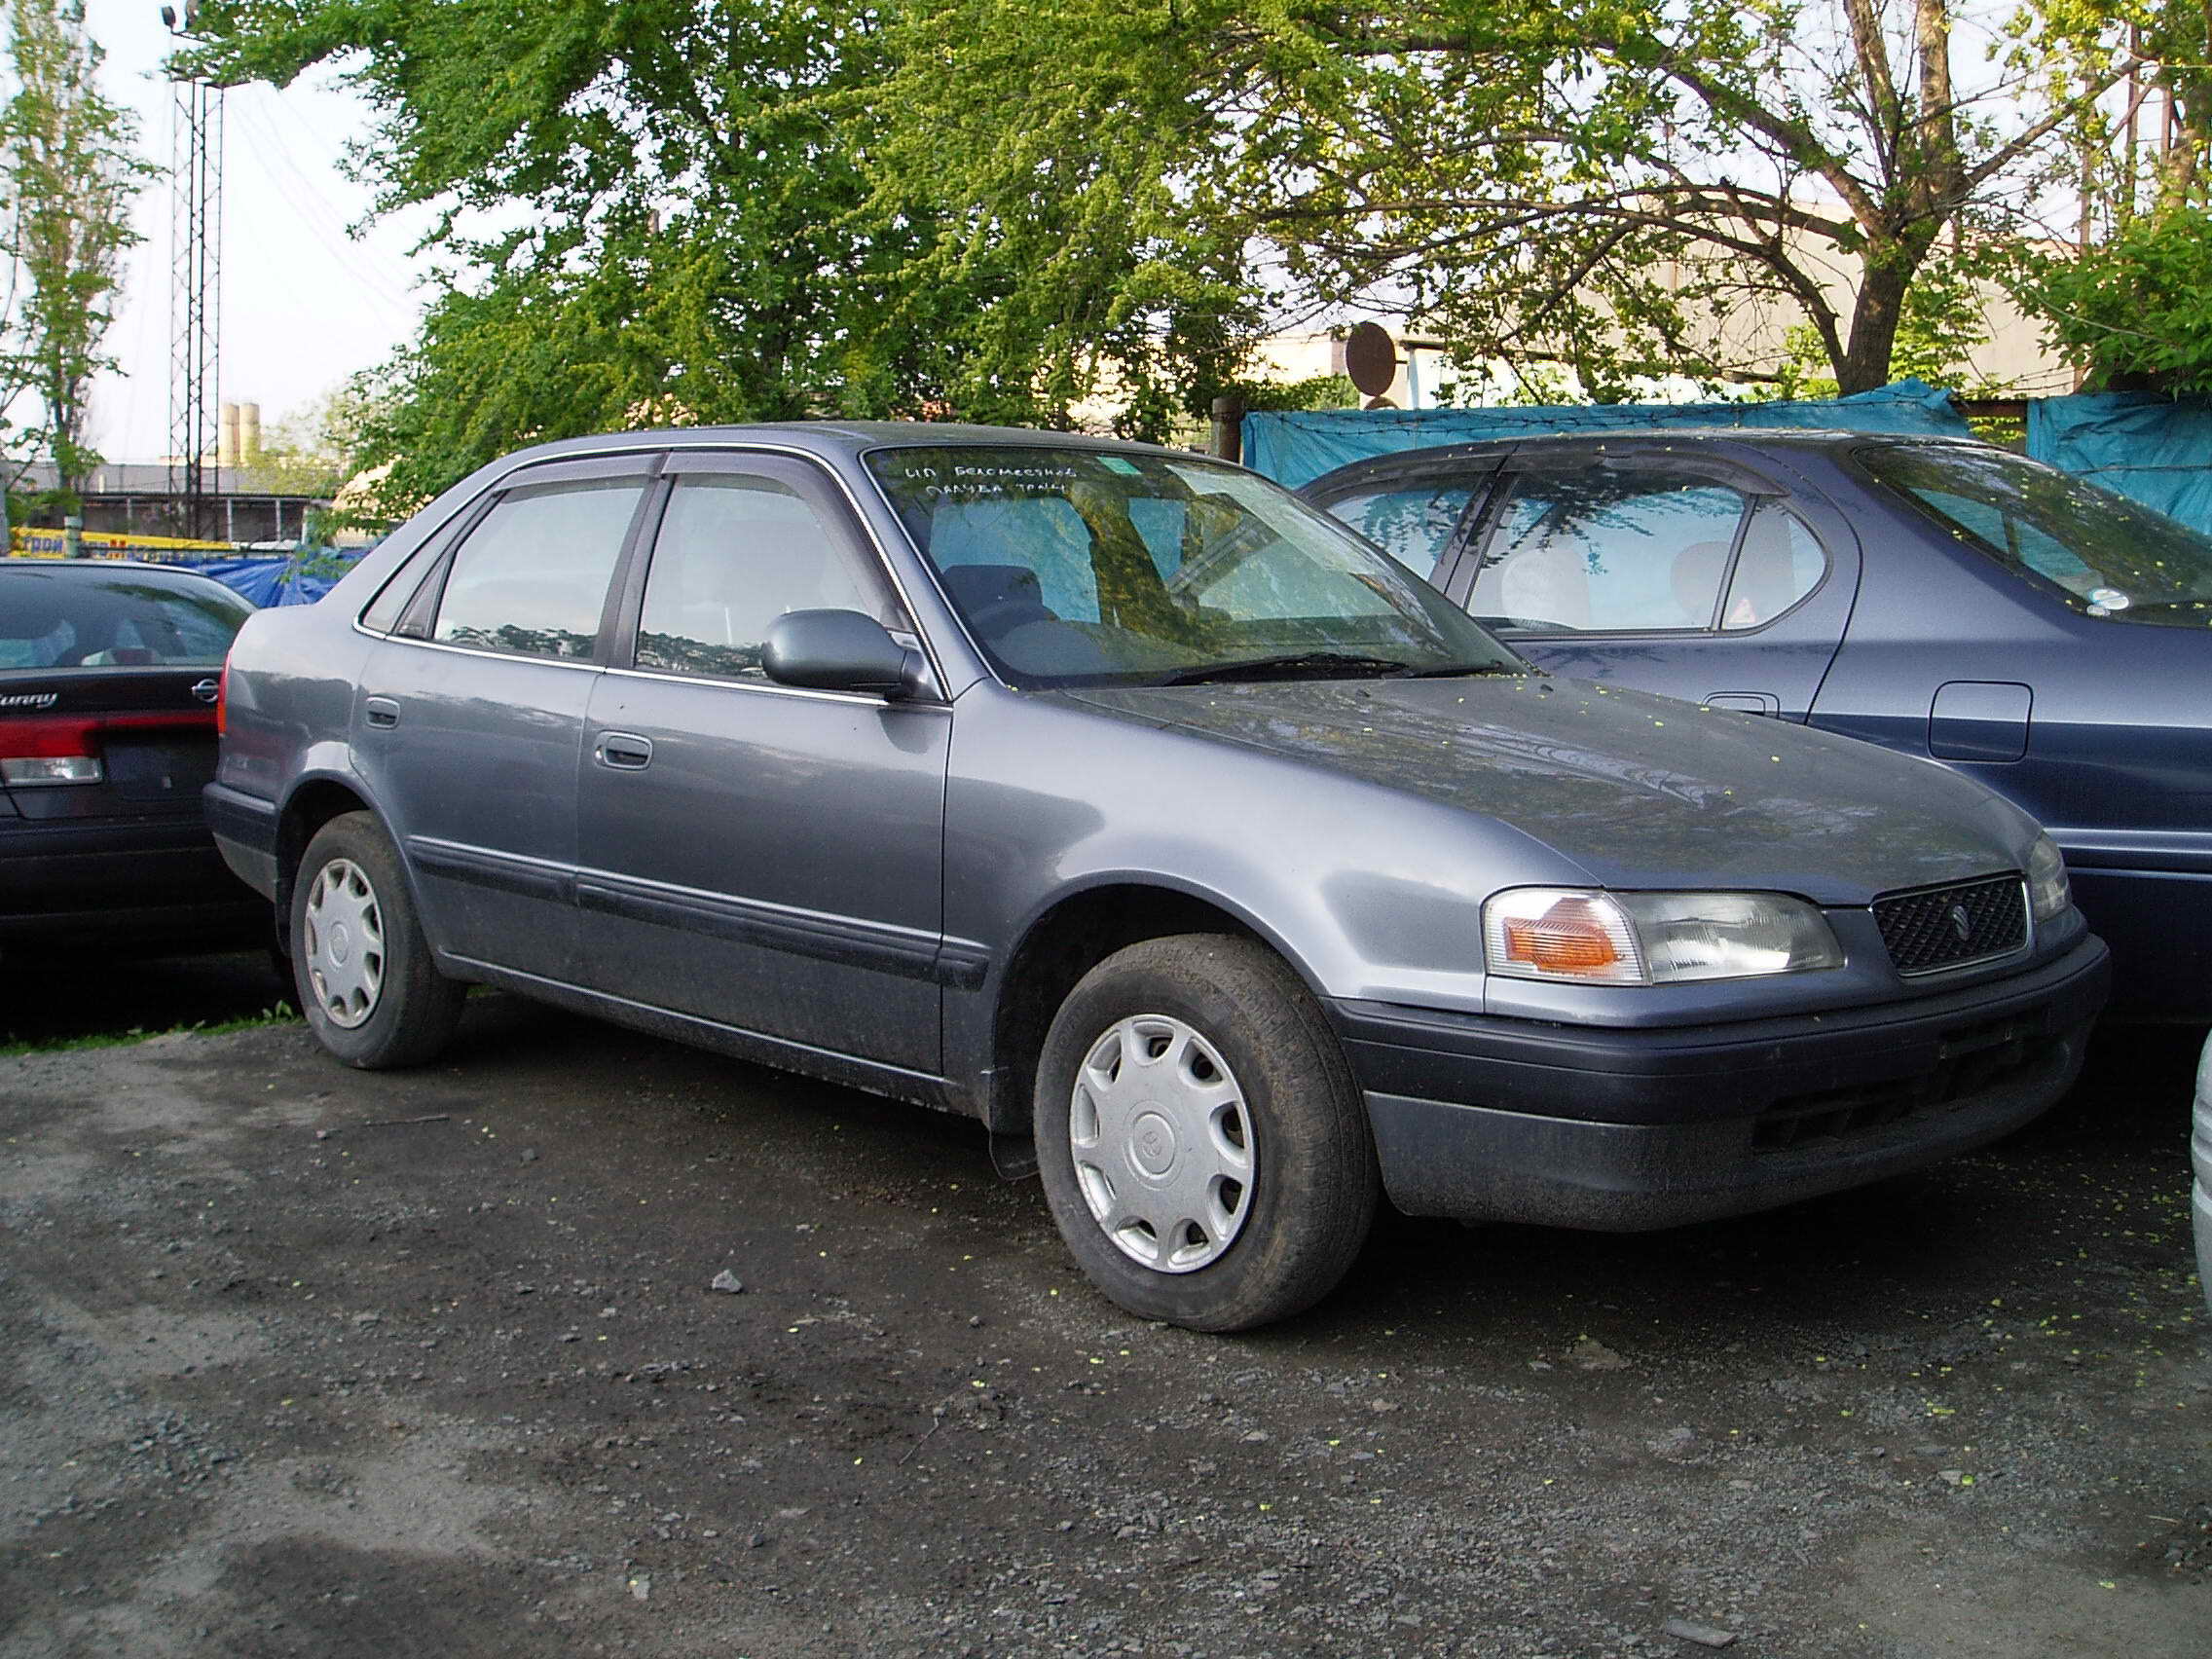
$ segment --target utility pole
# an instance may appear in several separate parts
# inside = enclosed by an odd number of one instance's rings
[[[187,536],[203,539],[211,529],[213,498],[221,490],[220,462],[216,461],[210,487],[209,459],[216,447],[219,393],[220,294],[224,87],[203,79],[172,76],[170,493]],[[162,6],[161,18],[173,36],[189,40],[199,16],[199,0],[186,0],[181,20],[172,6]]]

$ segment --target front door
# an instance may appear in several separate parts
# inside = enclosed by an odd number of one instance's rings
[[[760,647],[774,618],[790,609],[850,608],[907,629],[876,554],[825,473],[793,458],[722,452],[671,458],[672,488],[609,672],[592,690],[581,767],[579,901],[588,981],[616,994],[766,1037],[934,1076],[939,1065],[942,812],[951,715],[945,706],[778,686],[760,671]]]

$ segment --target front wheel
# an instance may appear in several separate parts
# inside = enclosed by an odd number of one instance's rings
[[[1141,941],[1099,963],[1074,987],[1053,1020],[1038,1065],[1034,1125],[1044,1186],[1057,1226],[1087,1273],[1115,1303],[1140,1315],[1208,1332],[1240,1330],[1291,1315],[1319,1300],[1343,1278],[1366,1238],[1378,1198],[1375,1156],[1360,1095],[1321,1013],[1286,963],[1256,942],[1227,936],[1191,935]]]
[[[331,1054],[356,1068],[381,1069],[424,1063],[444,1049],[460,1018],[466,986],[438,975],[420,926],[397,853],[372,814],[354,811],[330,820],[312,839],[294,880],[290,911],[291,965],[302,1009],[313,1035]]]

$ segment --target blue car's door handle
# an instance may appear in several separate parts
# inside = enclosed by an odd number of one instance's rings
[[[594,756],[600,764],[615,769],[639,770],[650,764],[653,745],[647,738],[615,730],[599,733],[595,743]]]
[[[1709,707],[1776,717],[1780,711],[1779,699],[1775,695],[1764,693],[1714,693],[1702,700]]]
[[[399,704],[391,698],[372,695],[364,699],[363,706],[366,722],[370,727],[383,728],[395,727],[399,721],[400,711]]]

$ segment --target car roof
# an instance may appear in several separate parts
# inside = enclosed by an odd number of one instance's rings
[[[1440,446],[1396,450],[1351,461],[1323,473],[1301,488],[1307,492],[1326,483],[1430,461],[1501,455],[1510,452],[1599,449],[1624,443],[1696,448],[1729,445],[1752,449],[1828,450],[1870,443],[1935,447],[1982,444],[1971,434],[1880,432],[1847,428],[1814,427],[1764,428],[1729,425],[1673,427],[1628,425],[1564,432],[1506,435]]]
[[[890,447],[1006,446],[1062,448],[1146,454],[1184,460],[1198,459],[1197,452],[1088,434],[962,424],[899,421],[802,421],[794,422],[650,429],[608,433],[556,441],[510,453],[498,463],[502,468],[547,461],[659,448],[704,448],[767,444],[805,451],[827,459],[851,460],[872,450]]]

